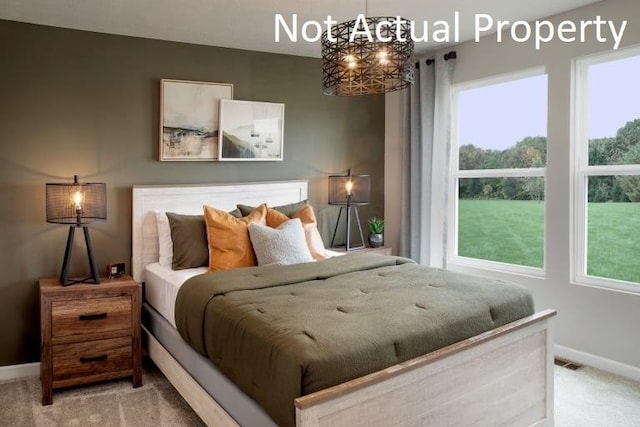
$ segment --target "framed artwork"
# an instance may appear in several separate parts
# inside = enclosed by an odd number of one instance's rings
[[[233,99],[233,85],[225,83],[215,83],[161,79],[160,108],[160,139],[159,156],[161,161],[211,161],[218,159],[219,107],[220,99]]]
[[[222,99],[220,105],[219,160],[224,161],[283,161],[283,140],[284,104],[276,103],[229,100]]]

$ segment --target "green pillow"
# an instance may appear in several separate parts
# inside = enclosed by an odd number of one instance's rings
[[[228,213],[233,216],[237,218],[242,218],[243,216],[241,211],[237,208],[232,211],[229,211]]]
[[[288,217],[292,217],[297,211],[309,203],[307,199],[302,201],[285,205],[273,207],[268,207],[282,213]],[[237,208],[241,213],[243,217],[249,215],[256,207],[246,205],[238,204]]]
[[[204,215],[184,215],[167,212],[166,214],[169,221],[173,246],[173,250],[172,269],[176,270],[192,268],[203,266],[208,266],[208,245]]]
[[[176,270],[192,268],[209,265],[209,254],[206,227],[204,215],[185,215],[168,212],[166,214],[169,221],[173,246],[172,269]],[[236,209],[228,213],[237,218],[242,218],[240,210]]]

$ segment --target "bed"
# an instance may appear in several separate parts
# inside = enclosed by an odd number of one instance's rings
[[[546,310],[406,361],[322,390],[295,399],[296,426],[334,425],[470,425],[553,425],[553,391],[552,320],[555,312]],[[274,425],[268,415],[211,364],[181,340],[171,322],[171,286],[157,287],[158,277],[154,277],[154,264],[158,259],[157,229],[154,210],[162,210],[188,214],[201,213],[203,203],[232,211],[236,204],[256,205],[264,201],[274,206],[307,199],[307,181],[289,181],[248,184],[186,186],[135,186],[133,192],[133,247],[132,270],[135,279],[145,283],[146,300],[143,326],[147,334],[149,355],[201,418],[209,425]]]

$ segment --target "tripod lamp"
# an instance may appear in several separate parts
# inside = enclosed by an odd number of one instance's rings
[[[353,249],[361,249],[365,247],[364,239],[358,213],[358,206],[369,204],[370,192],[370,175],[352,175],[349,168],[347,175],[341,175],[329,176],[329,204],[340,206],[340,210],[334,231],[331,244],[331,248],[340,248],[344,247],[347,252]],[[340,245],[335,244],[336,235],[338,230],[343,213],[345,213],[346,229],[345,243]],[[359,234],[360,241],[352,244],[351,237],[352,220],[355,220]]]
[[[100,283],[92,248],[87,224],[95,221],[106,220],[106,183],[80,183],[76,174],[73,183],[46,183],[46,221],[50,223],[69,224],[69,230],[63,263],[60,275],[60,283],[65,286],[77,283]],[[68,279],[69,262],[71,257],[76,228],[82,227],[86,246],[91,276],[84,279]]]

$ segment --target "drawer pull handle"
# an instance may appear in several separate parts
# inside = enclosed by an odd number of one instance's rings
[[[80,357],[80,362],[83,363],[87,363],[99,361],[104,361],[107,359],[107,355],[105,354],[103,354],[101,355],[89,357]]]
[[[83,321],[92,320],[105,319],[107,316],[107,312],[102,312],[104,313],[86,314],[82,314],[79,316],[79,320]]]

